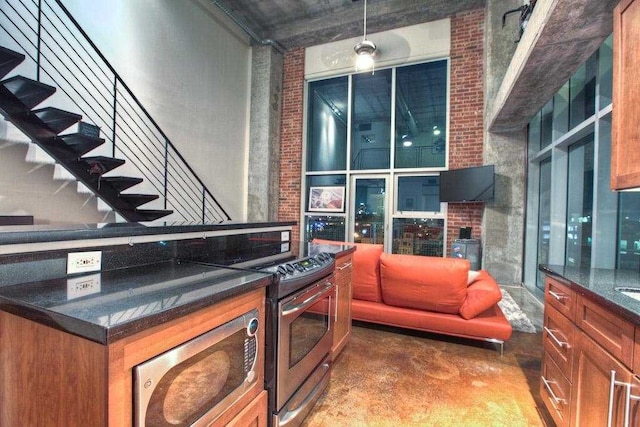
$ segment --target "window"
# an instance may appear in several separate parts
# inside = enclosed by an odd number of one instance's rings
[[[396,96],[395,155],[395,168],[442,167],[446,166],[446,133],[447,61],[436,61],[428,63],[404,67],[397,70]]]
[[[640,193],[634,192],[623,192],[619,194],[618,231],[617,267],[621,269],[631,269],[636,271],[640,270]]]
[[[549,157],[540,163],[539,194],[538,221],[537,261],[538,264],[547,264],[549,261],[550,238],[551,230],[551,160]],[[538,272],[537,277],[536,286],[540,289],[544,290],[544,280],[542,272]]]
[[[322,238],[344,241],[384,243],[387,251],[408,253],[410,246],[412,253],[442,256],[446,229],[446,210],[439,200],[439,171],[445,168],[448,154],[447,131],[448,59],[387,69],[377,69],[374,74],[364,73],[309,82],[307,88],[307,112],[305,198],[303,209],[304,235],[305,239]],[[308,205],[312,187],[340,187],[345,190],[344,209],[340,211],[324,211]],[[406,241],[411,234],[411,245]]]
[[[440,212],[439,187],[439,176],[400,176],[398,179],[398,194],[396,200],[396,211],[403,212]]]
[[[351,140],[352,170],[389,169],[390,164],[391,112],[391,69],[375,71],[375,74],[366,73],[353,76],[353,98]]]
[[[640,268],[640,193],[614,193],[609,189],[611,130],[612,56],[610,36],[542,108],[529,124],[527,152],[532,166],[529,172],[527,234],[525,245],[525,287],[542,289],[543,284],[538,269],[538,263],[558,264],[586,268]]]
[[[591,264],[592,231],[593,213],[594,175],[594,151],[593,134],[569,147],[569,155],[568,172],[566,234],[566,244],[565,265],[579,267],[590,268]]]
[[[346,77],[325,80],[309,83],[309,94],[307,150],[307,171],[321,171],[346,170],[347,124],[347,108],[348,82]]]

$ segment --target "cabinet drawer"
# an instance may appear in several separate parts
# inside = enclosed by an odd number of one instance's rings
[[[570,422],[571,383],[566,379],[551,357],[545,352],[543,355],[543,359],[540,388],[540,395],[557,426],[568,426]]]
[[[572,371],[574,350],[576,341],[576,333],[577,327],[558,311],[550,305],[546,305],[544,314],[543,345],[544,349],[554,360],[560,370],[569,381],[572,381]]]
[[[576,325],[611,354],[620,360],[630,369],[632,369],[633,363],[633,358],[634,336],[635,329],[634,325],[613,313],[581,295],[578,295],[577,300],[576,321]]]
[[[567,286],[552,278],[546,276],[545,283],[545,302],[554,307],[571,321],[574,322],[575,317],[576,297],[576,293]]]
[[[640,326],[639,326],[635,328],[635,333],[634,356],[634,360],[633,369],[632,369],[635,375],[640,377]]]
[[[350,281],[353,269],[352,264],[353,259],[351,254],[350,254],[336,259],[335,270],[336,281],[339,283]]]

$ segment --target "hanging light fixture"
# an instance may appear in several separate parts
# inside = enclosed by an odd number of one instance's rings
[[[367,0],[364,0],[364,23],[363,40],[354,46],[354,50],[356,54],[356,71],[362,71],[371,69],[373,74],[375,58],[379,55],[379,51],[374,43],[366,39],[367,19]]]

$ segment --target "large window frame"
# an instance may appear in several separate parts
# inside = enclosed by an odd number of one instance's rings
[[[353,74],[347,74],[348,80],[347,144],[347,154],[346,169],[342,170],[320,171],[307,171],[308,135],[307,128],[309,119],[308,102],[310,84],[321,79],[309,80],[305,82],[303,140],[303,191],[307,191],[309,178],[316,176],[344,174],[346,178],[345,183],[345,194],[351,195],[353,191],[351,187],[354,177],[367,177],[376,176],[387,179],[389,189],[386,210],[385,240],[384,245],[386,252],[391,252],[393,248],[393,224],[396,219],[414,219],[443,220],[442,255],[446,257],[447,203],[440,203],[440,212],[422,211],[397,211],[398,179],[405,176],[438,176],[440,171],[448,170],[449,164],[450,78],[450,58],[446,57],[389,67],[392,71],[391,90],[391,102],[390,145],[389,149],[390,167],[386,169],[354,169],[351,164],[352,146],[352,128]],[[444,165],[436,167],[408,167],[398,168],[395,163],[396,135],[396,90],[397,86],[396,77],[397,69],[404,67],[417,65],[436,61],[446,61],[446,129],[443,136],[447,142],[445,147]],[[346,199],[344,211],[330,214],[333,219],[343,219],[345,224],[345,240],[353,242],[353,235],[349,235],[354,228],[353,210],[351,196]],[[317,212],[309,212],[306,205],[307,195],[303,194],[301,198],[300,214],[300,223],[303,229],[301,235],[303,239],[309,238],[308,231],[308,219],[319,216]],[[341,78],[345,75],[336,75],[328,78]]]
[[[609,189],[610,168],[611,117],[612,105],[606,92],[611,83],[602,78],[610,79],[610,73],[602,72],[601,53],[605,49],[610,49],[608,39],[603,45],[586,63],[595,59],[598,71],[595,77],[594,113],[572,127],[565,127],[564,122],[568,117],[567,111],[570,107],[572,87],[569,80],[529,124],[527,187],[527,211],[524,268],[524,284],[528,289],[540,291],[544,288],[538,269],[539,206],[540,164],[551,159],[551,191],[550,234],[547,264],[564,265],[567,251],[567,218],[569,147],[588,137],[593,137],[595,158],[594,162],[592,235],[590,268],[616,268],[616,240],[618,195]],[[549,117],[561,119],[561,123],[546,124],[551,131],[551,141],[545,140],[545,125],[543,118],[545,114]],[[559,103],[559,111],[553,111],[553,103]],[[601,100],[601,86],[605,92],[605,97]],[[584,64],[578,71],[583,70]]]

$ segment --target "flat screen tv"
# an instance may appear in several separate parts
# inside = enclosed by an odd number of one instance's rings
[[[489,202],[494,200],[494,186],[495,182],[494,173],[494,165],[486,165],[488,166],[472,167],[440,172],[440,183],[439,196],[441,202]]]

